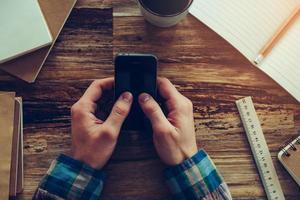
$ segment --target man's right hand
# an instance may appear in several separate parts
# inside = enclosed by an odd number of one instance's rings
[[[144,93],[139,96],[139,102],[142,109],[145,114],[150,120],[152,125],[154,145],[159,156],[164,163],[168,165],[176,165],[191,157],[197,153],[197,147],[195,135],[193,112],[193,106],[191,101],[178,92],[174,85],[166,78],[158,78],[158,88],[160,95],[164,98],[168,113],[166,118],[157,102],[148,94]]]

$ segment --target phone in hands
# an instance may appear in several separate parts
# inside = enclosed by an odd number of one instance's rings
[[[148,54],[141,54],[121,53],[116,56],[115,61],[115,100],[117,100],[121,94],[127,91],[132,93],[133,97],[133,101],[132,105],[131,110],[122,127],[122,130],[139,131],[147,133],[147,134],[152,133],[151,125],[149,120],[146,117],[139,105],[138,98],[141,93],[149,93],[155,100],[157,97],[157,59],[154,55]]]

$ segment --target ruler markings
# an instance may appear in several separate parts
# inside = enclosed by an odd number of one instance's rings
[[[269,200],[283,200],[285,199],[272,161],[271,155],[268,148],[261,126],[254,107],[251,97],[247,97],[237,101],[236,100],[236,104],[238,108],[246,133],[254,158],[256,164],[264,187],[266,193]]]

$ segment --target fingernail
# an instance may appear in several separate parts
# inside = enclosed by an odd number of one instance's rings
[[[121,95],[122,100],[128,103],[131,103],[132,99],[132,94],[130,92],[126,92]]]
[[[144,93],[142,94],[141,94],[139,98],[140,100],[140,102],[144,103],[148,101],[149,99],[150,101],[151,96],[148,94]]]

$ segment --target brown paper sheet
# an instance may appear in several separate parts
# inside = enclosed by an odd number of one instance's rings
[[[9,196],[9,184],[10,176],[11,160],[12,146],[12,142],[14,122],[15,97],[15,93],[2,93],[1,91],[0,96],[0,149],[1,147],[0,156],[0,199],[6,200]]]
[[[0,65],[0,69],[1,69],[23,80],[31,83],[34,82],[54,44],[59,34],[69,15],[77,0],[39,0],[39,3],[50,30],[53,37],[53,43],[51,46],[45,47],[34,52],[25,55],[8,62],[4,63]]]

